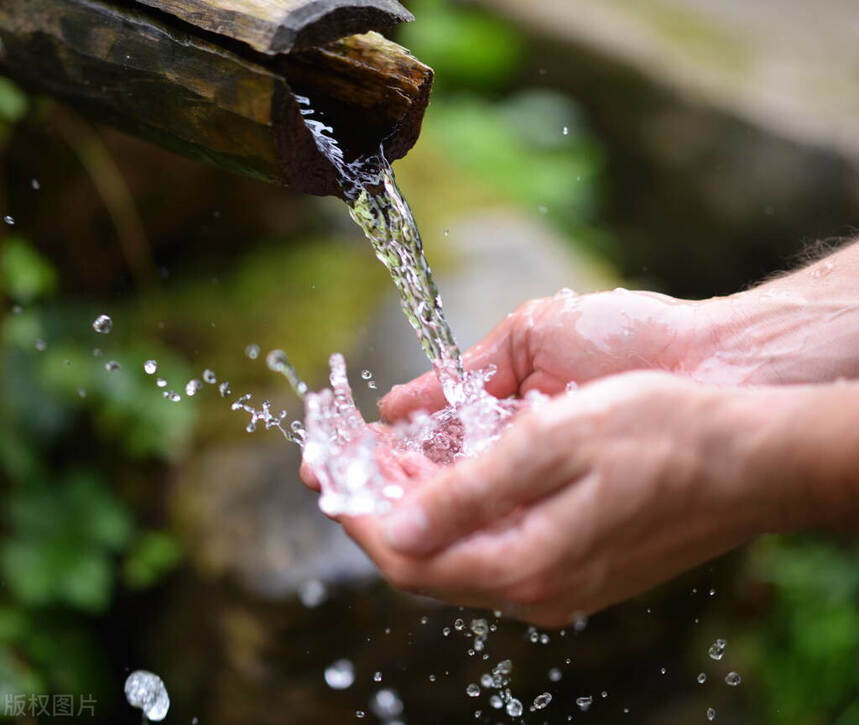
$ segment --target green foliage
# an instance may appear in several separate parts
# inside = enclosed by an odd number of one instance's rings
[[[53,268],[26,240],[19,236],[11,236],[4,239],[0,251],[0,277],[2,285],[9,297],[21,304],[29,304],[54,292],[57,287],[57,275]]]
[[[462,6],[446,0],[416,0],[409,7],[421,21],[400,28],[399,40],[424,62],[433,67],[436,73],[436,87],[442,89],[449,87],[466,87],[473,90],[496,88],[509,81],[520,65],[525,45],[520,34],[509,24],[478,8]]]
[[[769,696],[768,718],[774,723],[808,723],[827,722],[849,725],[859,724],[859,567],[859,549],[839,546],[832,542],[798,537],[768,539],[757,547],[752,563],[755,576],[773,586],[775,596],[772,608],[760,631],[752,639],[751,650],[758,663],[758,672]]]
[[[117,464],[130,459],[152,461],[167,460],[185,448],[196,415],[193,404],[177,405],[164,399],[142,369],[141,361],[157,355],[165,373],[187,380],[188,366],[154,342],[140,342],[119,324],[107,338],[90,329],[96,313],[90,306],[53,297],[58,287],[56,270],[21,236],[6,239],[0,254],[3,287],[17,303],[28,305],[5,316],[0,327],[0,474],[7,483],[2,511],[3,534],[0,538],[0,577],[5,585],[0,598],[0,693],[81,692],[96,690],[101,656],[90,631],[90,619],[107,611],[119,583],[134,589],[153,585],[180,560],[178,544],[163,531],[138,532],[130,505],[113,484]],[[106,359],[119,359],[122,368],[112,373],[104,368]],[[47,349],[37,350],[35,340],[44,339]],[[72,466],[66,462],[70,449],[75,451]],[[93,355],[94,346],[105,347],[102,355]]]
[[[29,102],[27,97],[12,81],[5,77],[0,76],[0,120],[10,123],[14,123],[21,119],[26,113],[29,107]]]
[[[601,161],[596,145],[582,126],[576,106],[564,96],[550,91],[528,90],[511,96],[499,102],[491,102],[472,95],[458,95],[431,105],[426,124],[426,136],[449,151],[452,160],[476,179],[536,212],[541,211],[570,231],[581,231],[593,216],[595,210]]]
[[[124,561],[123,575],[125,583],[132,589],[144,589],[151,586],[162,578],[166,574],[175,568],[181,559],[181,550],[174,538],[164,531],[146,531],[140,537]]]

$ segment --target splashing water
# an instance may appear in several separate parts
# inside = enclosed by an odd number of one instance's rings
[[[161,678],[151,672],[143,670],[138,670],[131,673],[125,681],[124,690],[129,705],[141,709],[148,720],[155,721],[160,721],[165,718],[170,706],[170,700],[165,686]]]
[[[464,371],[461,355],[447,320],[412,212],[396,185],[393,172],[382,151],[347,162],[331,128],[315,118],[308,98],[298,97],[306,123],[319,149],[336,168],[351,216],[369,240],[376,255],[389,272],[400,297],[401,306],[437,376],[449,406],[433,415],[421,414],[389,430],[367,424],[354,404],[342,355],[331,356],[330,389],[308,393],[306,387],[298,394],[305,400],[306,418],[305,458],[318,477],[321,487],[320,508],[329,515],[381,513],[403,494],[407,476],[397,475],[399,461],[421,457],[434,464],[449,464],[459,457],[475,455],[495,440],[521,402],[497,400],[484,389],[496,370]],[[276,362],[297,392],[297,377],[284,358]]]

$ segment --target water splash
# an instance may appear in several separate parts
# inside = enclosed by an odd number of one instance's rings
[[[347,162],[331,127],[316,118],[309,99],[297,96],[305,122],[319,149],[336,169],[351,217],[365,233],[376,255],[389,272],[400,297],[401,306],[437,376],[448,406],[433,415],[419,414],[406,423],[387,429],[367,424],[354,404],[343,358],[339,355],[331,356],[330,388],[316,393],[296,388],[291,367],[281,351],[271,367],[284,374],[305,402],[306,416],[305,460],[311,465],[321,485],[320,507],[329,515],[381,513],[402,495],[410,477],[402,472],[422,460],[428,464],[448,464],[460,457],[476,455],[495,440],[522,402],[500,401],[486,392],[486,384],[496,370],[464,371],[460,352],[444,313],[443,304],[424,253],[422,241],[411,210],[397,186],[394,174],[382,151]]]
[[[131,673],[126,680],[124,686],[124,692],[129,705],[141,709],[148,720],[155,721],[160,721],[165,718],[170,706],[170,699],[163,681],[154,673],[143,670],[138,670]]]

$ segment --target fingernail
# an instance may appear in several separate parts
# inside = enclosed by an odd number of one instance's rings
[[[385,530],[387,541],[391,547],[405,553],[416,553],[424,549],[427,543],[428,521],[423,509],[417,505],[407,505],[394,511],[386,520]]]

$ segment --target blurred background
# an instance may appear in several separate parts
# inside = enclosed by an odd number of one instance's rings
[[[473,642],[452,623],[478,615],[399,594],[380,582],[364,556],[322,515],[297,478],[298,451],[273,432],[245,433],[246,418],[228,403],[243,392],[299,415],[299,403],[263,362],[266,350],[282,347],[313,386],[324,384],[329,353],[344,352],[366,411],[381,392],[425,369],[425,360],[397,306],[392,285],[338,200],[302,196],[183,159],[85,119],[0,77],[0,291],[3,301],[0,335],[0,693],[7,716],[10,695],[90,694],[98,704],[81,722],[138,723],[121,690],[128,672],[142,667],[162,675],[173,702],[166,722],[211,724],[384,722],[437,723],[510,721],[486,700],[467,696],[465,688],[499,659],[513,658],[513,693],[526,703],[547,690],[554,700],[527,722],[705,723],[712,707],[719,723],[859,724],[859,549],[854,542],[812,536],[767,538],[564,632],[535,633],[503,620],[488,641],[489,663],[467,653]],[[810,242],[852,235],[859,211],[859,10],[854,1],[628,0],[412,0],[416,22],[391,34],[437,71],[434,93],[418,145],[394,169],[418,219],[454,331],[466,347],[521,301],[569,286],[580,292],[622,285],[693,297],[730,293],[793,263]],[[234,392],[223,400],[214,384],[188,398],[184,385],[208,368]],[[350,662],[355,682],[343,690],[328,686],[324,671],[341,658]],[[104,312],[114,319],[110,335],[96,334],[91,321]],[[707,655],[717,637],[729,643],[721,661]],[[729,670],[742,675],[739,687],[724,684]],[[376,391],[360,378],[361,369],[373,371]],[[585,713],[574,702],[585,695],[595,700]],[[158,361],[156,376],[143,371],[147,359]],[[18,722],[47,721],[27,710]]]

